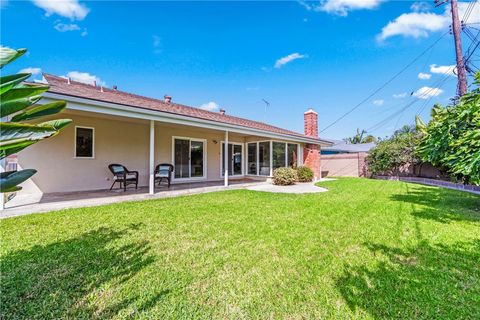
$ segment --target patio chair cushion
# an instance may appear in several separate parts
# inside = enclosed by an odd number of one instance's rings
[[[160,172],[156,174],[155,173],[155,177],[160,177],[158,178],[162,177],[167,178],[169,177],[169,172],[167,171],[162,171]]]
[[[136,175],[134,174],[126,174],[126,179],[136,179]],[[115,175],[113,179],[116,180],[120,180],[118,179],[122,180],[123,178],[123,176],[121,175]]]

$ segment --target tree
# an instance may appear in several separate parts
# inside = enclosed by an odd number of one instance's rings
[[[364,130],[361,131],[361,133],[359,128],[357,128],[357,133],[352,137],[345,138],[344,141],[351,144],[355,144],[366,143],[377,142],[377,138],[376,138],[372,135],[368,135],[364,137],[364,134],[367,132]]]
[[[47,91],[49,86],[41,84],[27,83],[23,82],[32,75],[29,73],[20,73],[0,77],[0,116],[2,120],[0,123],[0,159],[3,159],[10,155],[14,154],[35,143],[58,134],[61,129],[71,123],[71,119],[60,119],[37,123],[29,122],[32,120],[37,120],[42,117],[59,113],[66,107],[66,103],[62,101],[55,102],[42,105],[35,105],[42,98],[41,93]],[[36,173],[36,169],[24,169],[26,170],[4,172],[0,173],[0,192],[12,192],[22,189],[18,185],[28,179]],[[0,68],[2,68],[16,59],[26,53],[26,49],[20,49],[16,50],[4,47],[0,47]]]
[[[374,148],[370,150],[369,154],[366,159],[369,171],[374,174],[384,174],[388,175],[401,173],[402,167],[419,164],[420,160],[416,154],[416,145],[418,142],[418,133],[409,126],[404,126],[403,128],[398,130],[390,137],[379,142]]]
[[[431,112],[431,120],[427,125],[417,116],[416,118],[417,128],[422,134],[421,140],[418,148],[418,152],[422,159],[442,168],[454,177],[466,183],[472,183],[480,186],[480,72],[475,75],[476,89],[464,95],[459,99],[457,104],[444,107],[438,104],[434,106]]]

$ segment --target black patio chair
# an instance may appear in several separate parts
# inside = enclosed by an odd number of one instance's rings
[[[123,184],[123,188],[125,192],[126,191],[127,185],[134,184],[135,184],[135,189],[139,188],[138,187],[138,171],[130,171],[124,166],[120,164],[111,164],[107,166],[114,176],[112,185],[110,189],[111,191],[115,183],[120,183],[120,187],[121,189]]]
[[[164,163],[157,165],[155,169],[155,173],[154,178],[156,183],[158,180],[158,184],[160,187],[161,181],[165,179],[168,183],[168,187],[170,187],[172,174],[174,167],[172,164]]]

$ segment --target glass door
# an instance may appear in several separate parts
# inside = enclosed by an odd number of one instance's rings
[[[242,175],[242,165],[243,161],[242,152],[242,144],[234,144],[228,143],[228,152],[227,156],[228,162],[228,174],[231,176]],[[224,148],[225,144],[222,142],[221,146],[222,160],[221,168],[222,172],[221,173],[224,177],[225,167],[225,161]]]
[[[175,138],[174,141],[174,160],[175,172],[174,176],[176,179],[189,178],[204,178],[204,141],[194,140],[189,139]]]

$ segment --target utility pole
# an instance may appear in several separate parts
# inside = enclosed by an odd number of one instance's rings
[[[459,19],[458,10],[458,5],[457,0],[450,0],[451,7],[452,23],[452,31],[454,38],[456,57],[457,72],[458,84],[458,95],[463,96],[467,91],[467,82],[466,71],[463,59],[462,47],[461,34],[461,23]],[[436,7],[449,1],[447,0],[441,1],[439,0],[435,0]]]

